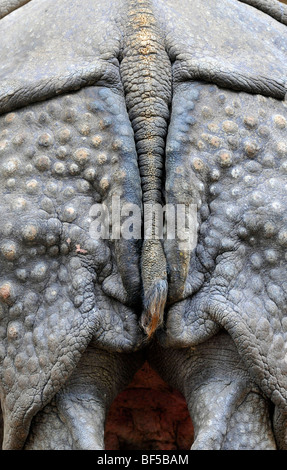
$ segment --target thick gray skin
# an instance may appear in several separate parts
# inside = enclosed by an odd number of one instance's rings
[[[173,176],[175,189],[180,184],[185,198],[189,195],[192,202],[196,194],[200,210],[198,214],[199,226],[197,246],[191,257],[184,294],[186,298],[170,307],[166,318],[165,332],[160,336],[164,344],[170,347],[196,345],[213,336],[222,327],[230,334],[251,375],[264,393],[276,406],[275,434],[280,436],[285,425],[286,393],[286,340],[285,336],[286,296],[285,286],[286,272],[285,244],[286,224],[286,180],[285,170],[287,110],[285,102],[279,103],[271,98],[237,93],[200,83],[194,83],[187,86],[183,85],[174,95],[174,103],[167,147],[173,159],[182,160],[182,174]],[[179,127],[186,121],[185,142],[180,141]],[[277,436],[280,447],[286,448],[286,440]],[[192,186],[184,186],[184,181],[192,181]],[[173,140],[176,135],[178,144]]]
[[[0,3],[0,19],[7,15],[11,13],[15,10],[21,7],[30,1],[32,0],[1,0]]]
[[[247,396],[246,409],[254,402],[253,430],[262,422],[263,435],[253,446],[272,445],[264,398],[258,398],[256,386],[276,407],[274,421],[278,447],[286,448],[285,427],[287,396],[285,349],[286,269],[285,265],[286,109],[283,101],[286,91],[286,7],[275,1],[182,1],[177,11],[173,1],[125,0],[105,4],[89,0],[57,2],[33,0],[1,20],[0,78],[2,194],[1,258],[1,401],[4,417],[4,449],[38,447],[40,432],[49,435],[50,426],[65,415],[66,426],[58,432],[66,435],[71,448],[98,448],[102,446],[103,419],[108,404],[103,395],[113,397],[132,376],[142,359],[132,358],[126,372],[121,357],[146,343],[138,322],[149,337],[158,328],[160,343],[169,348],[201,345],[199,351],[208,357],[218,341],[218,367],[212,366],[212,378],[200,396],[193,392],[198,360],[184,351],[169,353],[182,375],[182,367],[191,371],[186,384],[179,377],[177,387],[186,387],[186,400],[208,401],[214,383],[217,391],[225,368],[219,364],[222,351],[231,350],[229,369],[233,381],[241,386],[227,389],[228,407],[220,410],[224,417],[217,422],[218,435],[210,439],[211,430],[206,428],[206,420],[189,404],[203,443],[222,447],[222,427],[238,403],[237,389]],[[110,209],[113,195],[141,207],[143,203],[195,204],[198,209],[198,244],[192,253],[182,250],[178,240],[166,241],[108,240],[96,240],[90,232],[90,206],[103,201]],[[79,434],[77,418],[87,420],[82,388],[86,375],[88,398],[93,403],[94,429],[83,437]],[[247,379],[246,370],[226,343],[212,338],[223,327],[229,333],[251,376]],[[98,376],[104,361],[111,372],[118,362],[114,391],[110,391],[110,383],[100,384]],[[242,449],[245,445],[238,426],[232,427],[232,445]],[[92,358],[93,370],[86,373],[86,358]],[[238,409],[236,423],[247,413]],[[170,380],[171,372],[162,367],[162,374]],[[166,352],[156,351],[167,365]],[[83,403],[82,412],[75,408],[75,402]],[[47,440],[42,444],[48,448],[56,444]],[[98,349],[109,351],[105,360]]]
[[[194,428],[194,442],[190,450],[275,450],[276,446],[272,426],[272,414],[268,402],[260,390],[251,379],[243,362],[240,358],[234,344],[229,335],[224,332],[220,332],[209,340],[204,343],[192,348],[174,349],[162,348],[157,342],[150,348],[148,356],[151,365],[161,376],[165,381],[178,390],[185,396]]]
[[[144,357],[142,352],[131,354],[115,354],[90,344],[82,356],[76,368],[63,388],[43,410],[37,414],[32,422],[29,436],[23,450],[104,450],[104,438],[105,418],[111,404],[118,394],[128,385],[137,369],[142,365]]]
[[[124,286],[124,278],[119,275],[117,258],[124,254],[126,262],[130,262],[135,287],[138,279],[138,264],[131,259],[136,257],[136,243],[123,240],[113,243],[103,239],[98,240],[89,232],[92,218],[88,215],[94,203],[102,201],[109,205],[111,191],[127,202],[135,201],[140,205],[140,189],[133,135],[124,122],[127,117],[123,98],[104,87],[91,87],[82,90],[75,95],[59,97],[44,104],[37,104],[1,118],[1,129],[4,139],[2,170],[5,175],[4,214],[1,241],[2,271],[1,294],[2,327],[7,337],[2,344],[3,373],[2,377],[4,420],[4,447],[22,446],[34,414],[45,405],[66,381],[90,342],[115,353],[130,351],[139,347],[143,338],[137,320],[137,308],[131,282],[129,293]],[[101,367],[95,354],[94,368]],[[133,179],[127,186],[127,173]],[[120,366],[116,371],[121,379]],[[130,381],[135,372],[131,369]]]

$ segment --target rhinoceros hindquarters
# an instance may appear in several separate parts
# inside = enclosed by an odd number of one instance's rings
[[[185,346],[202,342],[222,327],[228,331],[257,383],[276,405],[286,410],[286,211],[286,133],[287,124],[286,103],[258,95],[253,96],[245,93],[237,93],[210,85],[192,83],[182,87],[179,94],[175,94],[169,139],[176,142],[170,150],[186,157],[182,161],[182,171],[176,178],[184,182],[173,186],[171,197],[197,204],[199,225],[197,246],[190,255],[190,269],[185,281],[185,290],[177,300],[186,298],[169,309],[167,320],[167,332],[171,341]],[[181,138],[183,128],[185,133],[184,143]],[[177,260],[170,255],[170,263]],[[184,183],[186,190],[181,190]]]
[[[4,448],[21,447],[28,432],[31,419],[55,394],[67,379],[92,338],[106,347],[119,351],[136,348],[141,340],[136,309],[132,308],[125,276],[121,276],[121,268],[126,273],[132,271],[130,286],[134,297],[139,288],[138,251],[135,240],[125,240],[121,249],[112,240],[99,237],[92,224],[96,220],[91,209],[97,204],[111,210],[113,195],[119,197],[123,203],[141,204],[140,182],[133,136],[123,98],[105,87],[92,87],[2,116],[0,122],[1,140],[0,144],[2,183],[1,208],[2,217],[0,251],[1,259],[0,297],[1,303],[1,391],[5,425]],[[113,290],[108,280],[115,280],[117,288]],[[129,250],[129,257],[124,256]]]

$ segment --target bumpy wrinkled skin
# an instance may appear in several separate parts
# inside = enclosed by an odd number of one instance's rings
[[[32,0],[2,0],[0,4],[0,18],[2,18],[7,15],[11,13],[15,10],[21,7],[30,1]]]
[[[0,113],[1,195],[0,352],[1,404],[4,422],[3,449],[102,449],[105,414],[118,392],[127,385],[146,357],[165,380],[182,391],[186,398],[195,427],[194,449],[286,449],[287,380],[286,349],[286,256],[287,114],[286,101],[287,7],[274,0],[185,0],[178,2],[155,0],[85,1],[32,0],[28,2],[0,2]],[[146,240],[117,237],[97,240],[91,231],[93,204],[102,203],[112,210],[113,196],[144,211],[144,204],[193,204],[197,209],[197,245],[191,252],[182,248],[178,240]],[[129,225],[129,211],[122,215],[121,223]]]

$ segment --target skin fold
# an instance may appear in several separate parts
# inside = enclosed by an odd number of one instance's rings
[[[21,110],[17,114],[9,113],[4,119],[1,130],[6,138],[7,146],[2,167],[6,188],[3,204],[3,217],[1,245],[3,275],[0,289],[2,305],[3,327],[8,332],[3,344],[3,395],[2,407],[5,411],[4,446],[17,446],[28,431],[31,417],[42,408],[66,381],[91,340],[118,353],[139,348],[143,338],[137,319],[138,307],[132,297],[139,286],[137,242],[117,239],[114,243],[93,237],[90,227],[94,217],[89,215],[93,204],[102,202],[109,206],[112,192],[128,202],[134,201],[140,203],[140,180],[136,163],[136,151],[123,100],[109,89],[92,87],[84,89],[74,95],[59,98]],[[125,273],[121,276],[117,266],[125,266],[116,259],[123,259],[128,263],[134,287],[128,292],[125,287]],[[12,156],[10,152],[13,137],[18,141]],[[132,181],[127,182],[127,174]],[[15,216],[10,217],[11,209]]]
[[[1,0],[0,5],[0,19],[7,15],[11,13],[15,10],[23,6],[31,0]]]
[[[90,345],[82,356],[75,370],[63,388],[43,410],[37,414],[32,423],[30,433],[24,448],[26,450],[100,450],[104,448],[104,430],[106,413],[118,393],[128,385],[137,369],[142,366],[144,356],[142,352],[131,354],[114,354]]]
[[[275,450],[276,446],[272,426],[272,414],[268,401],[251,379],[243,362],[240,358],[234,344],[229,335],[224,332],[220,332],[211,339],[202,344],[191,348],[176,349],[162,348],[156,341],[150,349],[148,356],[151,365],[164,379],[170,385],[181,391],[186,400],[194,428],[194,441],[191,450]]]
[[[196,197],[200,206],[198,244],[191,258],[184,295],[186,299],[176,303],[167,312],[166,333],[161,336],[166,346],[194,345],[206,340],[223,327],[233,339],[252,376],[263,391],[278,408],[278,413],[284,413],[286,400],[285,323],[286,295],[284,289],[286,266],[284,242],[285,225],[284,208],[286,178],[284,171],[284,142],[286,115],[286,104],[282,101],[281,106],[271,98],[238,94],[200,83],[195,83],[180,92],[174,96],[174,118],[170,126],[170,140],[178,132],[178,125],[182,126],[183,117],[178,121],[178,107],[183,106],[187,109],[186,118],[193,117],[191,137],[178,147],[173,144],[170,150],[186,157],[180,177],[185,181],[194,181],[194,188],[189,186],[189,195],[191,202]],[[197,123],[203,112],[206,118],[197,128]],[[219,103],[216,114],[211,111],[215,106],[215,102]],[[204,107],[199,106],[203,97]],[[187,187],[184,196],[188,195]]]
[[[164,379],[184,393],[197,432],[193,449],[286,448],[285,427],[287,409],[286,352],[286,173],[286,56],[287,50],[286,7],[275,0],[184,0],[175,3],[169,0],[71,1],[33,0],[29,2],[0,2],[0,154],[1,158],[0,291],[0,360],[1,404],[4,422],[3,449],[37,449],[42,448],[102,449],[105,416],[112,400],[129,381],[146,356]],[[147,204],[195,207],[195,217],[187,228],[196,236],[195,247],[184,247],[179,238],[144,238],[142,232],[131,238],[115,232],[99,237],[95,220],[102,206],[105,214],[113,209],[115,197],[127,208],[119,215],[128,233],[132,230],[130,208],[137,206],[142,222]],[[153,236],[156,229],[151,217],[146,217]],[[215,395],[222,397],[217,404],[210,398]]]

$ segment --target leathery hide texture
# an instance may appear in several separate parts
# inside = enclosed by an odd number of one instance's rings
[[[37,0],[8,2],[0,0],[0,214],[0,386],[4,428],[3,449],[103,449],[105,415],[115,397],[129,382],[146,359],[165,380],[184,394],[195,428],[194,449],[286,448],[287,376],[286,264],[287,260],[287,104],[287,7],[276,0],[126,0],[103,2],[99,0]],[[193,218],[183,218],[196,241],[192,246],[183,244],[179,236],[171,237],[167,208],[193,210]],[[146,209],[152,207],[166,208],[162,231],[159,236],[154,215]],[[101,225],[94,224],[101,214]]]

